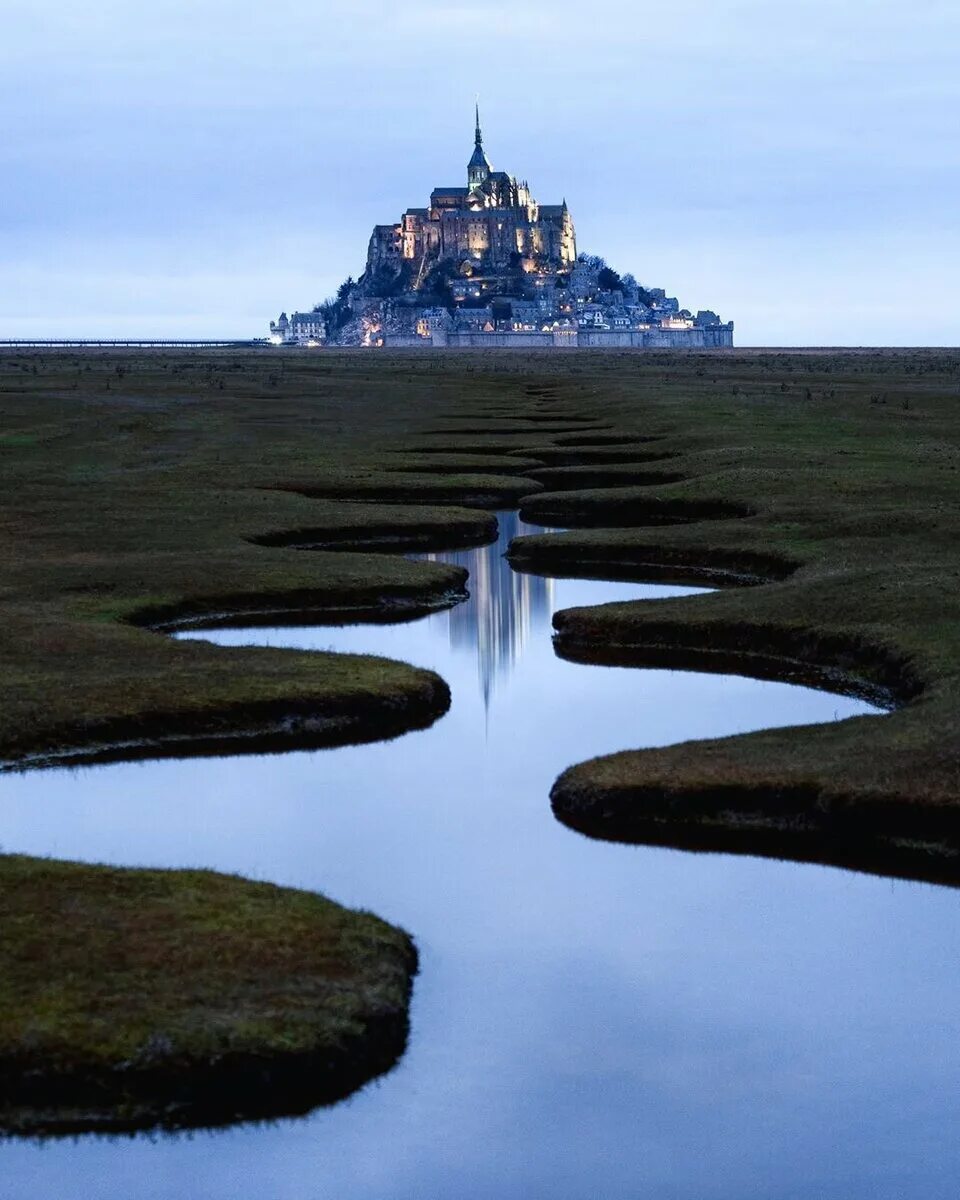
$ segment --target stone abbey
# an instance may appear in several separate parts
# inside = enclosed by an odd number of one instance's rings
[[[465,289],[465,295],[508,285],[517,271],[536,276],[569,270],[576,261],[576,241],[573,223],[565,202],[559,205],[540,205],[533,197],[527,183],[492,168],[484,152],[478,113],[474,149],[467,168],[467,186],[435,188],[431,194],[429,208],[409,208],[397,224],[376,226],[371,237],[364,279],[376,281],[409,267],[408,278],[421,283],[431,263],[449,262],[463,279],[473,281],[474,287]]]
[[[473,152],[467,165],[466,185],[434,188],[428,207],[407,209],[396,223],[374,226],[364,272],[357,281],[345,281],[334,300],[270,323],[271,341],[277,344],[386,346],[731,347],[734,327],[707,309],[693,314],[660,289],[643,288],[630,274],[621,276],[596,257],[577,253],[575,226],[565,199],[559,204],[538,204],[527,182],[493,168],[487,158],[477,109]]]

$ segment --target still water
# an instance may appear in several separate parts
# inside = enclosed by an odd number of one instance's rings
[[[512,573],[500,554],[519,523],[503,513],[501,545],[447,557],[470,566],[472,599],[454,610],[404,625],[203,633],[221,644],[265,643],[383,653],[437,669],[452,686],[452,710],[431,728],[387,743],[328,751],[40,772],[0,782],[0,845],[6,850],[126,864],[207,866],[325,892],[343,903],[369,908],[415,934],[421,954],[408,1050],[397,1068],[344,1103],[301,1120],[176,1138],[0,1144],[1,1200],[201,1197],[205,1200],[628,1200],[955,1200],[960,1174],[960,896],[952,891],[811,866],[591,842],[555,822],[546,797],[560,770],[595,754],[780,725],[832,720],[872,711],[862,702],[786,685],[690,673],[581,666],[556,659],[550,643],[550,612],[570,605],[681,594],[696,589],[544,579]]]

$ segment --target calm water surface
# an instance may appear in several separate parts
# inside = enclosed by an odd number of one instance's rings
[[[344,903],[366,907],[412,931],[422,952],[409,1047],[397,1069],[341,1105],[298,1121],[177,1138],[0,1144],[0,1198],[299,1200],[585,1200],[596,1197],[665,1200],[954,1200],[960,1168],[956,1134],[960,1112],[960,898],[955,892],[815,867],[591,842],[556,823],[548,805],[548,789],[562,768],[598,753],[870,712],[861,702],[790,686],[690,673],[590,667],[566,663],[552,654],[548,615],[557,608],[622,598],[671,596],[695,589],[540,579],[511,573],[497,547],[449,556],[472,567],[470,603],[408,625],[204,633],[222,644],[263,643],[380,652],[437,669],[452,685],[453,709],[431,729],[372,746],[278,756],[123,765],[11,777],[0,783],[0,845],[6,850],[127,864],[210,867],[323,891]],[[518,525],[504,515],[504,542]]]

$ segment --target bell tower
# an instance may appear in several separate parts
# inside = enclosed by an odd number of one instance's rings
[[[491,167],[483,151],[482,138],[479,115],[479,108],[477,102],[476,111],[475,144],[473,153],[468,164],[468,187],[472,190],[481,188],[488,178],[491,172]]]

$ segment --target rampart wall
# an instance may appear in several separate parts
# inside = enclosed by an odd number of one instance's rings
[[[384,336],[384,345],[389,348],[416,346],[423,348],[439,347],[458,348],[670,348],[675,349],[728,348],[733,346],[733,325],[712,327],[694,327],[689,329],[611,330],[561,330],[550,332],[526,331],[506,332],[437,332],[426,338],[404,334],[389,334]]]

